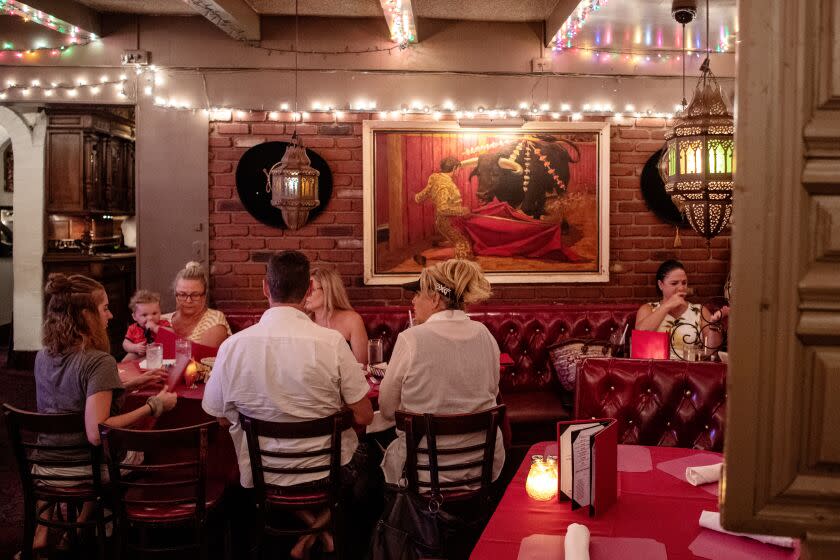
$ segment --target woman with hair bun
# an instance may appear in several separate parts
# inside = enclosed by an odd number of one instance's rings
[[[367,352],[368,338],[363,319],[351,306],[340,275],[333,270],[325,268],[313,268],[310,273],[311,279],[311,288],[304,305],[306,311],[310,313],[315,323],[321,326],[340,332],[348,343],[357,361],[362,364],[367,363]]]
[[[121,398],[124,388],[119,376],[116,360],[109,354],[110,347],[106,327],[112,317],[106,292],[99,282],[81,275],[51,274],[45,289],[47,300],[46,314],[43,326],[43,349],[36,354],[34,373],[36,384],[37,409],[39,413],[84,413],[85,433],[42,436],[40,443],[52,445],[78,445],[86,440],[92,445],[100,445],[98,424],[102,423],[119,428],[127,427],[148,416],[156,416],[175,407],[177,395],[164,389],[142,406],[129,412],[120,413]],[[89,467],[50,467],[36,466],[37,474],[89,475]],[[80,459],[72,452],[55,449],[46,452],[58,460]],[[46,526],[38,526],[33,548],[46,546]],[[162,373],[158,370],[149,373],[149,380],[157,379]],[[89,514],[93,504],[85,508],[82,515]],[[107,475],[103,467],[103,477]]]
[[[397,409],[418,413],[447,414],[467,414],[496,407],[499,389],[500,353],[496,340],[482,323],[471,320],[465,312],[466,305],[485,301],[491,294],[491,287],[477,263],[466,260],[452,259],[423,270],[418,280],[405,285],[405,289],[414,292],[413,305],[417,325],[399,334],[384,378],[380,387],[379,404],[383,419],[392,420]],[[387,449],[382,464],[386,482],[396,484],[401,478],[405,461],[405,433],[397,432],[398,436]],[[483,443],[484,434],[479,433],[466,436],[449,436],[438,438],[438,447],[458,447]],[[460,481],[478,475],[479,467],[467,470],[440,471],[440,482]],[[505,458],[502,434],[499,429],[494,456],[493,479],[499,477]],[[444,455],[439,458],[441,464],[461,462],[466,458],[480,460],[481,456],[473,454]]]
[[[169,321],[176,335],[200,344],[211,347],[218,348],[225,339],[232,334],[228,323],[223,312],[207,308],[207,299],[208,281],[206,271],[200,263],[192,261],[186,264],[185,268],[179,271],[175,278],[174,287],[176,302],[176,311],[161,315],[161,320]]]

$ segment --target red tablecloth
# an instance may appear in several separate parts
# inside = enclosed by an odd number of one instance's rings
[[[699,558],[789,560],[798,559],[798,551],[764,544],[742,537],[731,536],[700,528],[698,522],[702,510],[718,511],[717,497],[706,487],[694,487],[669,473],[668,462],[696,456],[700,464],[709,464],[711,452],[676,448],[629,446],[619,446],[618,501],[613,507],[597,517],[589,517],[587,508],[571,511],[569,502],[539,502],[526,496],[525,484],[532,454],[544,454],[547,445],[553,445],[552,454],[556,454],[556,444],[542,442],[532,446],[504,495],[471,555],[472,559],[514,560],[518,557],[521,540],[533,534],[564,535],[570,522],[587,525],[593,537],[623,537],[652,539],[665,545],[668,560],[694,560]],[[649,450],[649,464],[646,453],[640,450]],[[601,560],[593,555],[591,560]]]

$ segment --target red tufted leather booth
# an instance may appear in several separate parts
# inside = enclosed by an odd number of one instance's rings
[[[498,342],[501,352],[509,354],[514,364],[502,369],[500,387],[510,422],[517,438],[517,425],[543,424],[549,427],[549,435],[554,429],[553,421],[570,417],[569,405],[574,396],[564,394],[549,365],[547,347],[558,341],[569,338],[587,338],[607,340],[613,331],[623,328],[626,322],[633,323],[638,305],[634,304],[543,305],[494,305],[472,306],[469,311],[471,318],[485,324]],[[383,338],[385,360],[389,358],[398,334],[408,326],[408,307],[404,306],[356,307],[364,320],[369,336]],[[231,308],[223,310],[234,332],[247,327],[259,320],[264,309]]]
[[[726,365],[719,363],[597,358],[588,358],[578,367],[575,406],[576,418],[615,418],[618,422],[619,443],[655,446],[668,446],[723,451],[726,398]]]

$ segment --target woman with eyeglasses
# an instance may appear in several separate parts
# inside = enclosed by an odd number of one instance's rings
[[[224,340],[232,334],[228,323],[223,312],[207,308],[207,292],[208,282],[206,272],[200,263],[193,261],[187,263],[184,269],[180,270],[176,276],[174,284],[176,301],[176,311],[161,316],[161,320],[168,320],[172,325],[173,330],[178,336],[206,346],[219,347]]]

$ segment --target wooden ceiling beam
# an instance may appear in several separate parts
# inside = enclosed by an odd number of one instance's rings
[[[418,42],[415,20],[412,7],[411,0],[380,0],[380,2],[390,34],[392,40],[402,46],[406,46],[410,43],[414,43]]]
[[[234,39],[242,41],[260,41],[260,16],[243,0],[182,0],[188,5]]]
[[[64,21],[82,30],[100,37],[102,31],[100,14],[94,10],[73,0],[22,0],[26,5]]]
[[[554,40],[561,27],[572,14],[579,4],[579,0],[558,0],[557,4],[551,12],[546,16],[545,23],[545,27],[546,33],[544,41],[546,47],[552,47],[554,44]]]

